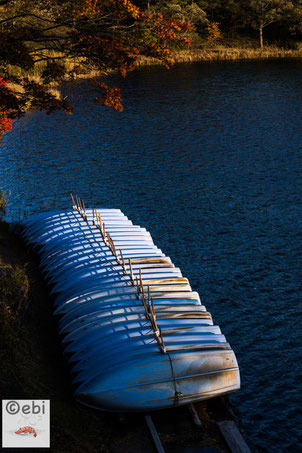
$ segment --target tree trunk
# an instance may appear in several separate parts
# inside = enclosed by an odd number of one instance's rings
[[[262,51],[263,49],[263,27],[259,27],[259,31],[260,47]]]

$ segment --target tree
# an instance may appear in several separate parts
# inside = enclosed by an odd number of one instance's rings
[[[58,83],[66,77],[75,77],[79,71],[96,71],[104,77],[113,71],[118,71],[123,77],[134,68],[140,54],[159,58],[168,68],[173,62],[171,46],[176,43],[189,44],[188,34],[191,25],[187,22],[164,17],[159,13],[144,12],[129,0],[75,0],[71,1],[61,0],[0,0],[0,135],[11,128],[13,120],[22,116],[30,109],[43,109],[49,113],[58,108],[64,109],[68,114],[73,111],[67,100],[56,97],[50,90],[54,82]],[[98,86],[103,95],[94,100],[102,105],[111,106],[118,110],[122,110],[120,90],[115,87],[109,87],[103,80]],[[39,68],[39,79],[33,76]]]
[[[248,19],[253,28],[257,29],[259,32],[259,40],[260,48],[263,49],[263,29],[273,23],[289,18],[294,8],[293,2],[286,0],[250,0],[247,5],[247,9],[244,14],[247,14]]]
[[[196,0],[197,4],[205,11],[210,22],[215,23],[219,23],[224,30],[233,30],[238,23],[241,0]]]
[[[206,14],[194,1],[190,0],[172,0],[168,1],[158,1],[155,5],[151,7],[150,11],[156,14],[163,14],[167,18],[178,21],[181,23],[189,23],[193,26],[195,30],[198,30],[205,27],[208,23],[207,19]]]

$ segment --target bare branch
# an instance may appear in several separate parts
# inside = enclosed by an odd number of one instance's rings
[[[51,23],[55,23],[55,21],[53,20],[44,18],[32,13],[23,13],[18,15],[17,15],[4,19],[0,21],[0,25],[7,22],[12,21],[19,18],[32,17],[39,19],[39,20]]]

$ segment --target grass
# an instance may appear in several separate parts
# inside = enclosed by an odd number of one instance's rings
[[[258,40],[252,38],[246,37],[224,38],[216,42],[209,42],[199,37],[194,35],[192,39],[192,44],[190,48],[181,50],[175,50],[173,56],[176,63],[203,61],[234,60],[266,59],[275,58],[302,58],[302,48],[301,43],[294,43],[294,48],[290,49],[271,44],[266,46],[262,49],[259,48]],[[100,71],[93,69],[87,70],[84,64],[84,58],[68,59],[64,60],[64,64],[67,71],[64,81],[79,79],[95,78],[100,76]],[[29,79],[38,83],[42,81],[42,74],[46,66],[46,61],[40,61],[25,75],[18,66],[9,66],[9,74],[21,77],[26,75]],[[138,66],[157,65],[162,63],[155,58],[150,57],[140,56],[137,63]],[[58,82],[54,82],[49,85],[49,92],[53,94],[57,99],[61,98],[61,93]],[[63,54],[53,51],[49,51],[47,55],[51,58],[59,57]],[[23,90],[18,84],[9,83],[9,87],[17,91]]]
[[[79,59],[67,59],[63,61],[67,72],[63,80],[64,81],[69,81],[77,79],[83,79],[94,78],[100,76],[100,72],[92,69],[88,70],[83,64],[84,60],[83,58]],[[28,79],[37,83],[42,83],[42,74],[46,67],[46,61],[40,61],[35,64],[34,67],[27,72],[22,71],[20,67],[11,65],[8,66],[8,79],[13,76],[22,78],[23,77],[28,77]],[[62,95],[61,91],[59,88],[60,82],[55,81],[49,84],[48,91],[50,93],[57,99],[61,99]],[[21,85],[9,81],[8,85],[15,93],[23,93],[24,91]],[[59,53],[61,52],[49,51],[47,55],[51,58],[59,57],[63,54]]]
[[[176,51],[173,56],[176,63],[182,63],[202,61],[236,60],[264,59],[277,58],[302,58],[302,50],[284,49],[274,46],[267,46],[262,49],[258,48],[234,47],[229,47],[221,44],[210,47],[198,48],[191,48],[189,49]],[[161,64],[157,59],[143,56],[139,60],[139,66],[144,66],[148,65]]]

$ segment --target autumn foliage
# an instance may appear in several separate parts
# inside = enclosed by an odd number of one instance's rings
[[[220,24],[217,22],[210,22],[207,26],[206,28],[208,33],[208,41],[211,42],[216,41],[222,38],[222,35],[219,26]]]
[[[123,107],[121,101],[121,91],[119,88],[115,87],[111,87],[106,84],[107,83],[101,82],[96,82],[100,89],[104,90],[104,94],[101,99],[97,97],[95,100],[98,103],[103,106],[112,107],[116,110],[121,112],[122,110],[123,112]]]
[[[0,108],[0,137],[6,132],[10,131],[12,128],[12,109],[9,108],[9,103],[8,101],[12,93],[11,89],[7,86],[7,80],[2,78],[0,74],[0,103],[1,101]]]
[[[68,113],[73,113],[67,99],[57,99],[49,89],[54,81],[58,83],[65,78],[76,77],[78,66],[87,71],[97,71],[101,76],[105,76],[117,70],[123,77],[136,66],[139,56],[144,55],[154,57],[160,60],[168,67],[173,63],[172,47],[191,44],[188,38],[191,27],[187,22],[166,18],[161,14],[154,14],[143,11],[129,0],[75,0],[71,3],[63,0],[51,0],[52,10],[47,11],[42,0],[23,2],[12,0],[5,0],[6,8],[0,6],[0,37],[2,44],[0,51],[0,69],[3,78],[0,79],[0,135],[12,128],[12,120],[23,115],[30,109],[42,109],[50,112],[58,108],[64,109]],[[121,92],[118,87],[110,87],[102,81],[97,85],[102,96],[95,99],[99,104],[122,111]],[[33,80],[29,75],[40,62],[46,63],[40,80]],[[17,86],[14,92],[10,91],[7,84],[8,77],[10,86]],[[69,63],[73,61],[72,70]]]

